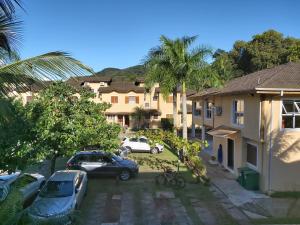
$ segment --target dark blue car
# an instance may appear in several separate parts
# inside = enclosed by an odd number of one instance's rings
[[[72,157],[71,157],[67,163],[67,168],[70,169],[81,170],[86,171],[88,175],[99,176],[110,176],[119,177],[119,179],[125,181],[129,179],[137,174],[139,169],[137,164],[133,160],[124,159],[112,153],[101,151],[82,151],[77,153]]]

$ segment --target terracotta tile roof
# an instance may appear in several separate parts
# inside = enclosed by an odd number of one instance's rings
[[[135,85],[134,82],[126,81],[112,81],[108,87],[101,87],[98,89],[99,93],[109,93],[114,91],[116,92],[123,93],[127,93],[132,91],[133,92],[139,93],[143,93],[146,91],[144,87],[140,87]]]
[[[258,90],[266,90],[274,88],[279,89],[299,89],[300,93],[300,63],[291,62],[286,64],[280,65],[272,68],[259,71],[234,79],[225,84],[222,88],[211,88],[204,91],[191,96],[190,99],[199,97],[203,97],[213,95],[233,94],[246,93],[254,93]]]

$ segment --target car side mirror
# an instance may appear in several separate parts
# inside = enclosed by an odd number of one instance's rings
[[[75,188],[75,193],[76,195],[79,191],[79,189],[77,188]]]

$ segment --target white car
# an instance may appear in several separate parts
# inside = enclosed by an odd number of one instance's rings
[[[0,202],[5,200],[9,194],[10,190],[14,187],[18,189],[21,193],[24,206],[31,200],[33,199],[45,183],[45,178],[43,175],[37,174],[32,174],[26,173],[22,174],[19,172],[15,172],[17,173],[8,174],[4,174],[0,175]]]
[[[139,137],[135,137],[129,138],[127,137],[123,139],[122,146],[127,148],[130,152],[149,152],[153,154],[160,153],[163,151],[163,145],[156,143],[155,143],[154,147],[150,147],[149,142],[147,138],[143,136]]]
[[[31,206],[28,209],[28,213],[29,219],[34,221],[38,224],[42,223],[65,224],[71,224],[74,210],[78,209],[83,200],[84,196],[87,192],[87,183],[88,181],[86,172],[78,170],[62,170],[54,173],[49,179],[45,185],[40,192],[38,196]]]

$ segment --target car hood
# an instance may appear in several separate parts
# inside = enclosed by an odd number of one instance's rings
[[[38,198],[29,209],[29,214],[38,216],[43,217],[47,217],[54,216],[58,214],[68,213],[70,209],[72,209],[73,196],[69,196],[68,197],[56,198],[44,198],[38,197]]]
[[[133,168],[137,167],[137,165],[134,161],[126,159],[122,159],[124,160],[118,161],[118,162],[120,165],[128,167]]]

